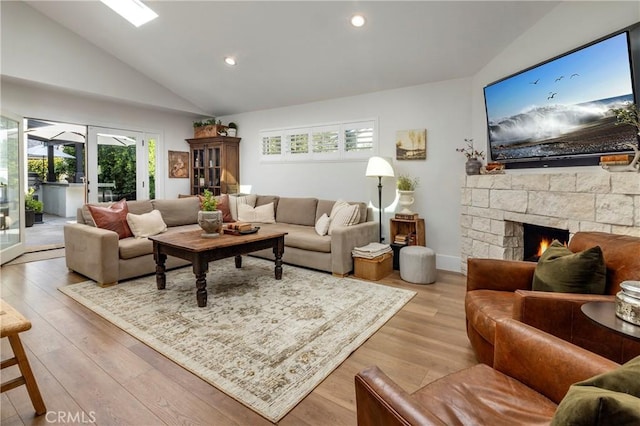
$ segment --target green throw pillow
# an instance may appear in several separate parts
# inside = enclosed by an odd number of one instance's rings
[[[596,246],[578,253],[574,253],[555,239],[540,258],[534,272],[532,287],[533,290],[541,291],[571,293],[594,294],[604,294],[606,283],[606,268],[601,248]]]
[[[616,426],[640,424],[640,399],[628,394],[592,387],[584,387],[572,385],[565,397],[558,406],[551,423],[552,426],[584,426],[607,425]]]
[[[640,356],[635,358],[616,369],[572,385],[565,397],[560,403],[552,420],[552,425],[635,425],[640,424]]]
[[[591,386],[612,391],[625,393],[640,398],[640,356],[637,356],[614,370],[593,377],[584,381],[575,384],[579,386]],[[637,408],[640,409],[640,404]]]

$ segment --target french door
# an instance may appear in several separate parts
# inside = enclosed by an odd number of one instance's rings
[[[151,171],[150,162],[155,167],[155,138],[152,142],[152,155],[150,156],[150,145],[143,132],[90,126],[88,130],[88,202],[104,202],[117,201],[123,198],[128,200],[145,199],[150,199],[150,180],[152,185],[155,170]],[[151,194],[155,193],[152,189]]]
[[[24,221],[24,197],[26,188],[24,166],[24,157],[23,118],[3,111],[0,115],[0,263],[5,263],[21,255],[24,251],[25,230]]]

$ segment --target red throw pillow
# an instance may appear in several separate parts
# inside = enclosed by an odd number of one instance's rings
[[[223,212],[223,222],[235,222],[231,214],[229,198],[228,194],[222,194],[218,200],[217,209]]]
[[[118,234],[119,239],[121,239],[133,236],[126,219],[128,211],[128,209],[125,198],[108,207],[104,207],[91,205],[87,206],[97,227],[113,231]]]
[[[217,206],[216,210],[221,211],[223,215],[223,222],[235,222],[231,214],[228,194],[223,194],[216,197],[218,201],[217,202]],[[202,195],[198,195],[200,203],[200,207],[201,209],[204,197]]]

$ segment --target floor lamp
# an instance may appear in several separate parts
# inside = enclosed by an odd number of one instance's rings
[[[390,159],[374,156],[369,159],[366,170],[366,177],[377,177],[378,179],[379,223],[379,232],[380,244],[385,240],[382,234],[382,208],[383,210],[382,201],[382,177],[394,177],[394,171],[391,165]]]

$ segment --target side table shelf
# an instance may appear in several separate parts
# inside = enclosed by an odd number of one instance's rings
[[[406,235],[415,234],[415,245],[426,246],[425,233],[425,226],[423,218],[412,219],[414,220],[392,218],[390,221],[390,244],[396,243],[396,236],[401,235]]]

